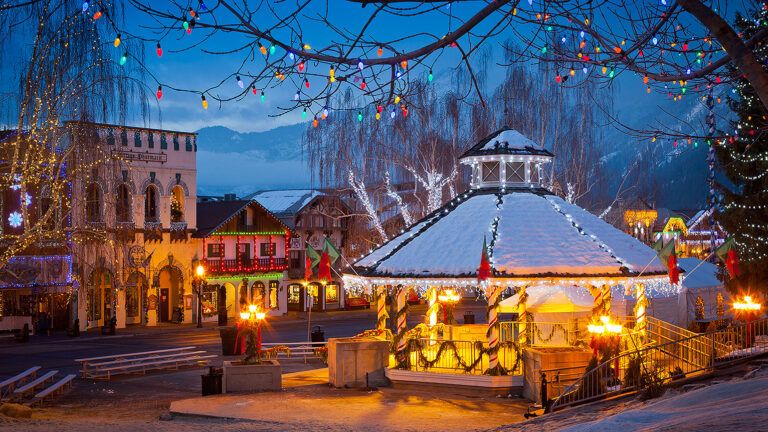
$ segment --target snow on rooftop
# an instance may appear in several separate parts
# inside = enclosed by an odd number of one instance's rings
[[[290,212],[296,212],[305,206],[314,198],[318,196],[324,195],[324,193],[313,189],[300,189],[296,190],[278,190],[257,192],[251,198],[273,213],[278,214]]]
[[[556,274],[615,274],[620,273],[621,264],[600,247],[593,239],[578,232],[570,221],[552,207],[544,197],[530,193],[511,193],[504,196],[499,225],[499,237],[493,251],[493,263],[496,270],[509,275]]]
[[[427,276],[444,275],[474,275],[479,265],[484,235],[490,240],[490,231],[491,223],[497,214],[497,196],[488,194],[472,196],[406,243],[396,252],[376,266],[376,272],[382,274]]]
[[[632,271],[638,273],[644,270],[644,274],[665,272],[666,268],[660,262],[655,251],[635,238],[614,227],[591,213],[576,205],[568,203],[560,197],[548,195],[547,199],[564,214],[571,217],[587,235],[603,245]]]
[[[355,263],[356,266],[365,267],[369,267],[375,264],[380,260],[385,257],[404,242],[415,235],[434,218],[428,218],[414,225],[401,234],[390,240],[386,243],[361,259]]]
[[[498,141],[500,147],[503,147],[506,142],[510,149],[520,149],[522,150],[528,147],[541,149],[542,147],[523,135],[519,132],[515,130],[503,130],[492,138],[483,146],[481,150],[493,150]]]
[[[686,272],[682,275],[682,285],[686,288],[691,289],[695,289],[719,287],[723,285],[721,281],[717,278],[717,274],[718,270],[717,266],[711,263],[703,261],[697,258],[680,258],[677,265]]]
[[[484,234],[490,246],[492,239],[491,223],[498,217],[497,238],[492,251],[492,261],[495,270],[506,276],[569,275],[622,275],[624,266],[636,274],[642,271],[644,276],[666,272],[652,249],[588,212],[555,196],[516,191],[502,195],[502,204],[498,206],[498,194],[476,194],[454,206],[446,205],[429,219],[420,222],[402,234],[357,262],[357,266],[367,268],[371,275],[390,276],[450,276],[459,277],[474,276],[479,265],[482,242]]]

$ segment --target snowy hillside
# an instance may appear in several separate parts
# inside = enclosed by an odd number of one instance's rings
[[[212,126],[198,130],[198,195],[220,195],[226,193],[235,193],[241,196],[259,189],[297,188],[310,186],[310,173],[302,153],[301,138],[306,126],[298,123],[297,125],[285,126],[262,132],[241,133],[222,126]]]

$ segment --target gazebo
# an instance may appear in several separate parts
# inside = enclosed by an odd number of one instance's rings
[[[654,250],[578,206],[555,195],[549,190],[544,171],[555,155],[514,130],[502,129],[485,138],[462,155],[459,162],[471,168],[471,187],[358,261],[343,275],[346,287],[357,287],[373,294],[378,310],[377,331],[387,332],[386,294],[394,295],[396,307],[396,331],[393,336],[394,368],[401,370],[435,371],[444,361],[439,356],[453,352],[453,370],[446,366],[439,371],[495,376],[520,373],[520,352],[529,342],[531,315],[526,309],[527,300],[545,289],[554,301],[574,298],[574,293],[589,293],[593,304],[593,315],[611,314],[611,301],[616,293],[631,293],[637,297],[637,326],[644,326],[644,288],[672,289]],[[447,289],[458,291],[472,289],[484,295],[488,302],[488,325],[479,332],[456,326],[446,329],[437,322],[438,296]],[[412,289],[420,293],[429,303],[426,322],[409,331],[406,325],[406,293]],[[514,308],[519,317],[513,331],[506,331],[498,319],[502,291],[515,292],[516,298]],[[478,281],[478,268],[485,243],[492,270],[491,276],[485,281]],[[463,349],[472,346],[475,358],[466,357]]]

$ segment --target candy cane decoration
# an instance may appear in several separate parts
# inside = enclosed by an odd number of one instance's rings
[[[519,316],[518,318],[519,324],[519,330],[518,341],[521,346],[527,344],[527,310],[526,306],[527,300],[526,287],[521,285],[519,292],[518,303],[517,307]]]
[[[603,303],[602,308],[604,315],[610,315],[611,309],[611,299],[612,301],[611,289],[609,285],[603,285],[601,294]]]
[[[488,298],[489,310],[488,326],[489,344],[489,370],[494,370],[498,368],[498,349],[499,339],[498,318],[498,304],[497,300],[500,293],[499,286],[491,285],[490,290],[490,294]]]
[[[647,325],[646,316],[646,307],[647,301],[646,296],[645,289],[644,285],[637,283],[636,286],[636,306],[635,310],[636,316],[636,328],[639,333],[641,338],[645,337]]]
[[[427,324],[431,327],[437,325],[437,315],[439,307],[437,300],[438,300],[437,287],[433,286],[428,289],[426,297],[428,301],[427,318]]]
[[[405,339],[406,325],[407,327],[405,310],[406,304],[406,288],[401,285],[398,285],[396,299],[397,311],[397,332],[399,338],[397,348],[398,353],[405,350],[407,341]]]
[[[592,287],[591,291],[594,297],[593,310],[593,319],[598,320],[601,313],[603,309],[603,292],[600,288],[596,287]]]
[[[385,331],[387,327],[387,320],[389,317],[386,306],[386,297],[387,289],[386,285],[382,285],[384,286],[375,287],[376,292],[377,304],[377,330],[381,331]]]

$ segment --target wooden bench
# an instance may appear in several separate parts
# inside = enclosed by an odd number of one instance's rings
[[[12,377],[0,382],[0,401],[6,396],[11,394],[16,388],[20,384],[25,383],[28,379],[32,378],[32,379],[36,378],[38,370],[40,370],[41,366],[34,366]]]
[[[183,366],[204,366],[209,363],[209,359],[218,357],[215,355],[191,355],[193,356],[171,358],[162,360],[156,360],[152,358],[145,359],[128,364],[96,369],[89,373],[88,378],[98,379],[100,378],[110,380],[112,375],[134,373],[139,373],[146,374],[146,371],[167,369],[169,368],[178,369]]]
[[[14,398],[22,398],[29,392],[34,390],[41,385],[50,380],[57,374],[58,374],[58,370],[51,370],[43,375],[28,383],[23,386],[16,389],[13,393]]]
[[[88,377],[90,373],[89,368],[93,368],[94,364],[105,363],[109,363],[110,361],[125,360],[133,358],[139,358],[166,354],[186,352],[195,349],[195,346],[187,346],[189,347],[184,347],[160,350],[130,353],[126,353],[114,355],[87,358],[75,359],[75,362],[81,363],[81,373],[84,378]],[[100,360],[105,360],[105,362],[100,362]],[[99,369],[98,365],[95,369]]]
[[[319,348],[322,348],[326,346],[326,342],[298,342],[294,343],[266,343],[262,344],[262,351],[268,350],[275,347],[281,347],[283,346],[288,348],[288,352],[281,350],[276,350],[275,357],[287,359],[294,358],[304,359],[305,363],[308,357],[318,357],[315,351]]]
[[[32,401],[30,401],[30,405],[37,403],[42,403],[45,399],[45,398],[65,389],[66,388],[72,388],[72,382],[77,375],[73,374],[69,374],[64,377],[50,386],[39,392],[35,395]]]

